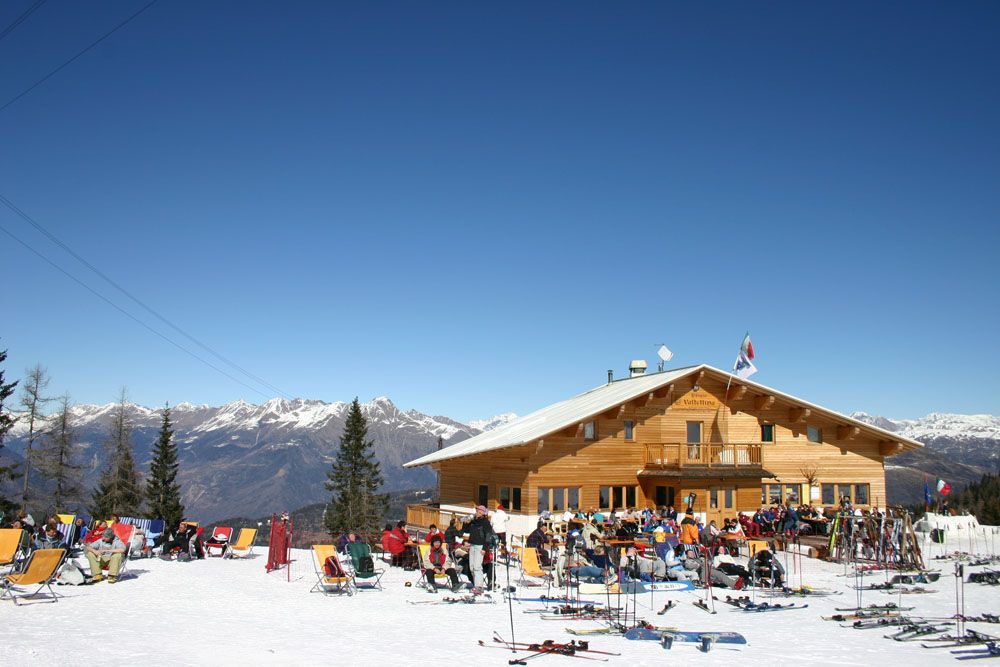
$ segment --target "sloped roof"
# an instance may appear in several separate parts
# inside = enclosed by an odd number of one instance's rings
[[[745,385],[749,388],[812,410],[829,418],[849,424],[903,445],[904,450],[923,447],[922,443],[852,418],[758,383],[743,379],[705,364],[694,366],[652,373],[632,378],[624,378],[595,388],[571,398],[546,407],[492,430],[406,463],[404,467],[416,467],[454,458],[527,444],[545,436],[585,421],[616,406],[656,390],[690,374],[703,370],[732,381],[733,386]]]

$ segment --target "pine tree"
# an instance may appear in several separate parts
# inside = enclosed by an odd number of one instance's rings
[[[36,456],[36,467],[50,483],[52,488],[50,498],[49,513],[64,512],[83,500],[82,465],[78,463],[80,447],[70,424],[71,419],[69,397],[65,395],[60,398],[60,407],[58,412],[52,416],[51,425]]]
[[[26,511],[29,499],[31,476],[34,467],[35,447],[36,442],[41,438],[47,427],[47,423],[44,408],[52,399],[42,394],[50,381],[44,368],[40,364],[28,370],[24,383],[20,400],[24,413],[23,418],[28,424],[25,447],[21,509]]]
[[[2,454],[3,442],[6,435],[13,426],[15,421],[8,410],[4,409],[5,402],[13,395],[18,382],[4,383],[4,372],[0,367],[0,454]],[[2,488],[5,480],[15,479],[16,474],[16,465],[4,466],[0,460],[0,488]],[[12,512],[17,507],[6,498],[0,495],[0,515],[6,515]],[[7,350],[0,350],[0,363],[6,360]]]
[[[128,404],[124,388],[112,419],[106,453],[109,460],[93,496],[91,509],[95,516],[103,518],[113,513],[122,516],[138,516],[142,498],[131,440],[131,425],[127,412]]]
[[[325,525],[331,533],[352,531],[368,535],[376,535],[388,505],[387,496],[376,493],[383,482],[379,463],[374,459],[373,442],[366,440],[368,431],[367,422],[361,411],[359,402],[356,397],[350,407],[340,442],[339,454],[328,476],[326,487],[333,495],[325,515]]]
[[[179,465],[176,445],[173,440],[174,432],[171,428],[169,405],[163,409],[161,427],[154,451],[146,486],[147,518],[164,519],[168,527],[177,526],[183,518],[184,510],[181,500],[180,486],[176,481]]]

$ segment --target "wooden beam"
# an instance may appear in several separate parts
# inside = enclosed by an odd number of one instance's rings
[[[654,400],[655,396],[655,392],[649,392],[647,395],[643,404],[643,408],[647,406]]]
[[[616,418],[619,419],[623,419],[625,415],[626,411],[626,404],[623,403],[618,409]]]
[[[771,395],[759,395],[754,398],[754,406],[756,410],[770,409],[773,405],[775,401],[775,396]]]
[[[599,418],[607,420],[612,420],[617,419],[620,411],[619,408],[615,407],[601,414]]]
[[[811,409],[807,408],[795,407],[797,408],[791,408],[789,412],[789,421],[793,423],[797,423],[809,418],[811,414]]]
[[[693,378],[693,383],[696,384],[700,384],[703,379],[705,374],[705,370],[700,370]]]
[[[882,456],[890,456],[899,452],[901,448],[900,444],[894,441],[879,441],[879,454]]]
[[[837,426],[837,436],[838,440],[854,440],[856,436],[860,433],[860,428],[856,426]]]
[[[727,394],[727,399],[731,399],[740,400],[746,395],[747,389],[746,385],[739,385],[737,386],[731,386]]]
[[[535,454],[538,454],[542,449],[544,445],[544,439],[539,439],[537,442],[535,450]]]

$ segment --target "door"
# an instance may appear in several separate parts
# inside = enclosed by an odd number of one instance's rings
[[[702,439],[702,422],[698,421],[687,421],[686,426],[687,458],[688,462],[695,463],[701,463],[701,457],[702,449],[701,445]]]
[[[736,490],[735,486],[713,486],[709,488],[706,516],[707,521],[715,521],[717,527],[721,529],[726,518],[736,518],[735,502],[736,498]]]
[[[675,489],[671,486],[658,485],[655,487],[654,494],[655,504],[657,508],[670,506],[674,505],[674,497]]]

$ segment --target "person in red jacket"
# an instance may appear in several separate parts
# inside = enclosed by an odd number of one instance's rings
[[[404,520],[400,520],[384,539],[385,543],[385,549],[391,554],[392,558],[391,564],[397,566],[404,566],[404,555],[406,551],[406,545],[409,539],[405,529],[406,524]]]
[[[439,530],[435,524],[430,524],[429,531],[425,539],[426,543],[430,544],[435,537],[439,537],[444,544],[445,540],[446,542],[444,533]]]

